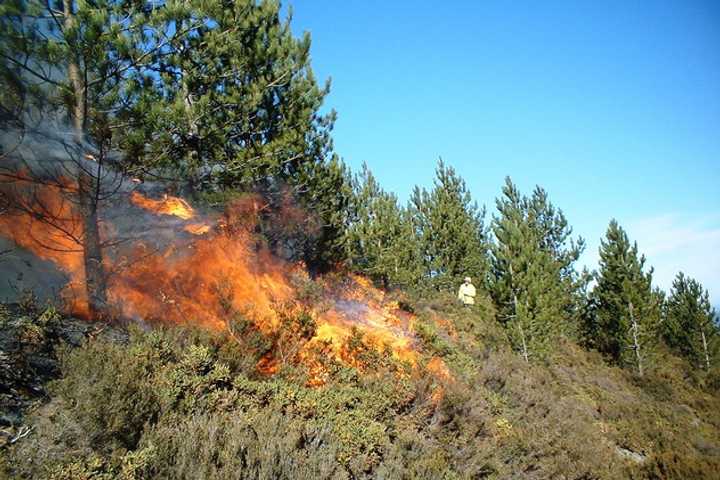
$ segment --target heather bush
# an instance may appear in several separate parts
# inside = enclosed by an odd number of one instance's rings
[[[418,367],[396,363],[388,350],[371,345],[358,331],[342,347],[359,359],[358,368],[337,363],[319,344],[316,358],[328,372],[325,386],[307,387],[307,371],[291,366],[268,378],[242,359],[245,352],[257,363],[258,337],[207,332],[203,330],[172,328],[145,331],[131,327],[129,334],[93,337],[77,348],[60,347],[61,378],[49,386],[50,400],[27,415],[32,434],[5,451],[0,467],[15,478],[96,479],[202,478],[437,479],[574,478],[579,479],[650,478],[709,478],[720,469],[720,402],[710,374],[694,373],[684,360],[673,357],[641,378],[619,368],[607,365],[598,354],[588,353],[569,341],[560,341],[544,362],[527,363],[510,349],[499,325],[480,310],[467,310],[441,298],[438,303],[415,301]],[[52,338],[53,322],[62,320],[50,311],[41,322],[41,311],[25,320],[39,326],[43,338]],[[286,331],[299,334],[311,327],[298,309],[284,320]],[[436,357],[447,366],[449,376],[429,374],[424,367]],[[263,337],[274,349],[279,338]]]
[[[270,409],[252,414],[236,413],[202,414],[189,416],[178,422],[161,422],[150,429],[143,438],[143,443],[153,450],[152,465],[148,470],[148,478],[165,479],[223,479],[236,478],[266,480],[285,478],[339,479],[348,478],[346,473],[335,460],[335,447],[330,440],[329,426],[311,422],[304,422]]]
[[[137,343],[133,343],[128,347],[109,342],[91,342],[81,349],[66,352],[62,361],[63,378],[52,386],[52,392],[58,402],[62,402],[82,429],[92,448],[100,452],[111,452],[117,448],[134,449],[137,444],[145,424],[154,420],[160,411],[161,404],[157,389],[153,385],[154,377],[170,359],[170,353],[163,349],[162,341],[154,334],[150,334]]]

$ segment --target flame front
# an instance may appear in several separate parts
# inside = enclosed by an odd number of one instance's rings
[[[169,195],[155,201],[134,191],[130,196],[131,204],[160,216],[174,216],[181,220],[178,229],[200,236],[176,236],[169,245],[158,247],[138,241],[115,259],[105,255],[104,262],[108,277],[108,298],[121,317],[152,322],[198,325],[217,330],[232,329],[232,320],[239,315],[269,338],[277,338],[287,316],[305,314],[315,326],[307,337],[293,339],[296,349],[288,354],[285,343],[277,339],[273,349],[257,364],[260,371],[270,374],[289,362],[304,363],[310,375],[309,385],[322,385],[328,376],[317,354],[363,369],[363,361],[349,345],[354,336],[361,335],[364,343],[382,351],[389,350],[395,359],[416,365],[417,355],[412,328],[414,318],[386,298],[385,292],[375,288],[364,277],[335,275],[311,281],[305,267],[284,262],[262,247],[252,233],[257,217],[258,198],[249,197],[230,206],[225,215],[214,227],[202,219],[186,201]],[[45,243],[52,241],[51,230],[27,214],[18,222],[8,217],[0,217],[0,233],[43,258],[53,261],[71,277],[68,288],[76,299],[73,311],[79,310],[78,303],[87,311],[86,296],[80,286],[84,286],[83,255],[77,244],[62,255],[47,249]],[[304,299],[298,290],[298,282],[313,285],[319,290],[313,299]],[[76,211],[66,205],[69,224],[79,224]],[[59,197],[59,192],[45,188],[44,193],[50,203]]]

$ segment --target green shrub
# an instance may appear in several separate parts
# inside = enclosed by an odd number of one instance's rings
[[[143,444],[153,448],[154,455],[148,478],[161,479],[222,479],[237,478],[262,480],[306,478],[319,479],[340,479],[347,478],[346,472],[335,462],[335,450],[329,438],[328,427],[311,422],[303,422],[274,411],[265,411],[251,415],[235,413],[201,414],[189,416],[178,423],[161,422],[149,430],[143,439]]]
[[[160,411],[160,401],[157,390],[152,383],[153,376],[162,369],[169,355],[160,342],[155,344],[157,336],[147,336],[144,343],[134,343],[130,348],[104,341],[91,342],[82,348],[66,352],[62,359],[63,378],[52,386],[52,394],[67,407],[72,416],[82,428],[92,447],[100,451],[109,452],[119,447],[132,449],[136,447],[145,424],[154,420]]]
[[[330,372],[326,386],[309,389],[301,367],[290,367],[271,377],[258,376],[253,364],[264,347],[274,351],[281,337],[257,337],[268,346],[253,345],[251,325],[238,325],[239,339],[230,334],[191,329],[132,330],[126,344],[96,337],[75,349],[62,349],[62,378],[50,385],[51,401],[35,409],[27,420],[34,433],[7,450],[4,469],[16,478],[168,478],[474,479],[537,478],[611,479],[618,478],[710,478],[720,465],[720,398],[711,388],[713,376],[701,372],[693,378],[681,361],[672,358],[640,379],[616,367],[607,366],[598,355],[586,352],[570,341],[559,342],[545,363],[529,364],[508,349],[496,320],[441,300],[438,305],[415,303],[419,368],[411,369],[394,361],[389,350],[373,346],[358,330],[342,348],[360,361],[360,369],[338,363],[318,344],[317,357]],[[283,342],[304,341],[314,328],[302,311],[288,308]],[[433,356],[441,356],[451,372],[451,378],[435,378],[421,367]],[[32,324],[51,325],[58,318],[49,312],[46,320],[28,316]],[[244,350],[253,362],[241,360]],[[637,464],[627,451],[641,459]]]

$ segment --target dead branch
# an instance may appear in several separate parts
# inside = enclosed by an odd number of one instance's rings
[[[35,427],[30,427],[25,426],[21,427],[17,434],[8,441],[5,445],[12,445],[16,443],[22,439],[26,437],[33,431]]]

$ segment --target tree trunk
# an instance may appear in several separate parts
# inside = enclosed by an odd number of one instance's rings
[[[198,123],[193,110],[194,102],[193,97],[184,72],[181,84],[182,94],[189,131],[189,139],[192,149],[190,153],[188,186],[191,194],[198,192],[200,184],[199,172],[202,165],[202,156]]]
[[[86,95],[85,86],[81,74],[78,58],[74,55],[70,55],[68,67],[68,76],[73,92],[73,103],[70,109],[70,116],[72,120],[77,140],[81,141],[85,130],[87,114],[86,105]],[[72,0],[63,0],[64,27],[67,31],[71,31],[75,25],[75,20]],[[68,43],[72,48],[73,44],[72,41],[68,39]]]
[[[97,179],[81,171],[78,179],[80,212],[82,217],[84,233],[83,239],[84,263],[89,312],[92,318],[102,317],[106,310],[107,304],[107,289],[106,278],[102,256],[102,247],[98,224]]]
[[[639,375],[643,377],[643,369],[641,351],[641,346],[639,340],[639,335],[638,333],[639,327],[635,318],[633,310],[633,304],[629,302],[629,311],[631,319],[631,326],[633,334],[633,347],[635,354]]]
[[[83,255],[86,283],[86,289],[89,313],[92,318],[101,317],[106,310],[107,302],[107,293],[106,278],[102,258],[102,247],[98,223],[98,202],[100,186],[101,164],[97,165],[97,173],[94,177],[85,165],[86,161],[84,149],[84,134],[86,129],[87,115],[86,90],[84,78],[81,74],[80,62],[76,55],[71,55],[68,64],[68,78],[72,87],[73,103],[70,108],[70,116],[73,124],[75,140],[79,147],[79,158],[75,159],[78,172],[78,200],[80,213],[83,224]],[[63,0],[64,26],[68,31],[75,27],[75,20],[72,0]]]
[[[701,334],[703,345],[705,360],[706,371],[710,371],[710,362],[707,342],[704,330],[701,330]]]
[[[522,353],[523,357],[527,364],[528,362],[529,364],[529,357],[526,340],[525,336],[524,331],[520,323],[518,323],[518,327],[521,335],[522,345]]]
[[[522,354],[525,361],[529,364],[529,356],[526,339],[518,314],[518,302],[517,295],[514,288],[514,276],[512,266],[512,264],[509,265],[510,281],[510,286],[513,296],[513,315],[517,322],[519,331],[521,336],[522,348]]]

